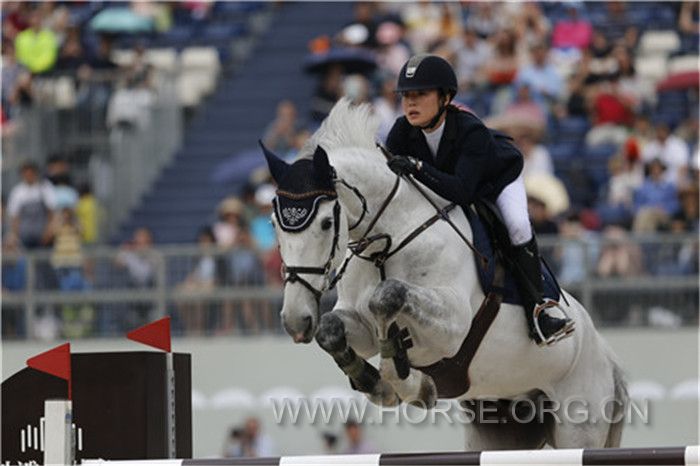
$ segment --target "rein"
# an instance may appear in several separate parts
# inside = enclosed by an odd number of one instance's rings
[[[451,220],[448,215],[443,215],[442,219],[446,221],[481,262],[482,269],[488,267],[488,259],[475,248],[474,246]],[[406,178],[411,184],[437,211],[439,215],[444,209],[440,209],[439,207],[418,184],[414,178],[409,175]],[[393,156],[386,147],[384,147],[381,143],[377,142],[376,145],[380,150],[387,160]]]
[[[449,214],[450,211],[457,206],[453,203],[441,210],[412,231],[401,241],[397,247],[391,250],[392,242],[391,236],[386,234],[380,234],[369,237],[364,237],[349,246],[354,256],[367,261],[373,262],[376,267],[379,268],[381,280],[384,281],[386,278],[385,265],[386,261],[405,247],[438,220]],[[383,249],[374,253],[369,256],[362,255],[362,252],[374,242],[381,240],[385,240],[385,245]]]
[[[401,177],[397,176],[391,191],[384,200],[377,212],[370,222],[364,233],[360,239],[349,244],[349,248],[352,254],[345,259],[338,272],[331,281],[328,289],[333,289],[342,277],[351,259],[355,257],[368,261],[373,262],[380,272],[380,276],[382,281],[386,280],[385,262],[401,250],[437,221],[441,219],[445,219],[449,217],[449,212],[455,208],[456,204],[452,203],[443,209],[438,208],[438,212],[412,231],[392,251],[392,239],[391,235],[384,233],[368,236],[393,199],[394,199],[400,185]],[[383,249],[368,256],[361,255],[368,247],[378,241],[384,241],[384,245]]]
[[[392,239],[391,235],[384,233],[368,236],[376,224],[396,195],[398,191],[402,177],[397,175],[396,180],[391,190],[372,219],[360,239],[347,245],[352,254],[346,257],[334,277],[324,286],[320,289],[313,287],[309,282],[302,278],[300,274],[322,275],[326,276],[330,271],[335,254],[338,247],[340,219],[340,204],[336,199],[333,212],[334,237],[329,257],[323,267],[289,266],[283,263],[284,283],[293,283],[298,282],[311,292],[319,304],[323,291],[334,289],[342,277],[351,259],[355,257],[372,262],[379,270],[382,282],[386,279],[385,262],[400,251],[438,220],[445,220],[458,234],[463,241],[481,262],[481,267],[487,267],[488,261],[459,230],[449,217],[449,213],[458,205],[452,203],[441,209],[410,176],[406,178],[437,211],[434,215],[413,230],[392,251]],[[335,177],[334,182],[341,183],[355,194],[362,204],[362,212],[359,218],[348,230],[353,230],[361,224],[368,212],[366,199],[356,187],[351,185],[341,178]],[[384,247],[368,256],[362,255],[365,250],[377,241],[384,241]],[[388,150],[378,143],[377,146],[386,157],[390,156]]]
[[[352,257],[356,256],[368,260],[376,261],[374,258],[369,259],[360,255],[369,245],[378,240],[386,240],[384,254],[387,254],[391,246],[391,236],[386,234],[381,234],[370,237],[367,236],[372,230],[383,213],[394,198],[399,188],[401,178],[398,175],[392,189],[383,202],[362,236],[358,241],[348,244],[352,254],[345,259],[339,270],[330,282],[328,289],[333,289],[341,279]],[[380,267],[383,281],[384,277],[384,269],[383,264],[388,257],[382,260],[380,265],[374,264]],[[353,187],[353,192],[357,192],[364,201],[364,198],[357,189]],[[359,225],[358,221],[355,226]],[[344,182],[348,187],[348,184]]]

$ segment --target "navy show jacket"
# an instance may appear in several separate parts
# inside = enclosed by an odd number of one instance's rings
[[[422,168],[416,176],[418,180],[442,197],[465,208],[479,198],[494,201],[505,187],[518,177],[523,167],[523,156],[513,143],[511,138],[501,132],[489,129],[474,115],[450,105],[447,110],[444,131],[439,144],[437,156],[433,157],[424,135],[421,130],[410,125],[405,116],[397,119],[387,137],[387,147],[390,152],[397,155],[412,156],[423,161]]]

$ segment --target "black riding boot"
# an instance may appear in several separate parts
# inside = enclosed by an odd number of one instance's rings
[[[546,309],[558,305],[553,300],[544,300],[544,290],[538,249],[535,236],[529,242],[512,248],[512,257],[515,267],[515,273],[525,312],[526,320],[528,324],[530,337],[539,345],[554,342],[549,340],[553,337],[559,337],[573,330],[573,322],[568,317],[562,318],[554,317],[547,314]],[[542,336],[537,332],[535,325],[535,317],[537,319]]]

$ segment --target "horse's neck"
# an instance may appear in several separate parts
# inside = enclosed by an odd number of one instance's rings
[[[418,283],[433,284],[445,277],[445,270],[454,272],[452,277],[447,278],[461,277],[456,285],[464,291],[466,297],[481,293],[477,278],[472,275],[476,270],[473,264],[474,256],[445,222],[438,222],[406,244],[405,253],[398,256],[394,261],[399,261],[399,268],[405,272],[423,267],[431,260],[426,260],[425,251],[432,251],[444,260],[440,263],[450,267],[425,278],[411,277]],[[348,156],[342,162],[334,163],[338,176],[359,190],[367,201],[368,212],[359,226],[349,232],[349,241],[358,241],[364,234],[383,204],[389,197],[397,177],[387,167],[383,159],[378,153],[376,162],[365,164],[358,160],[353,163],[347,163]],[[436,211],[417,189],[412,186],[405,180],[401,180],[398,191],[379,218],[368,236],[379,234],[388,234],[392,239],[393,250],[418,228],[436,214]],[[338,187],[340,201],[347,216],[348,225],[353,225],[361,215],[362,209],[359,199],[350,189]],[[459,210],[454,209],[451,216],[455,226],[471,241],[472,233],[466,218]],[[427,188],[423,188],[426,193],[436,205],[442,208],[450,203],[433,193]],[[383,249],[386,243],[378,240],[363,251],[365,256]]]
[[[397,177],[389,170],[380,154],[365,154],[363,150],[361,155],[355,153],[342,155],[331,161],[336,169],[338,176],[359,190],[367,201],[368,212],[359,226],[350,232],[350,240],[357,240],[363,235],[372,220],[380,210],[383,203],[389,198]],[[372,234],[383,233],[398,235],[416,227],[436,212],[417,190],[409,186],[406,180],[402,180],[398,190],[388,206],[378,220],[372,230]],[[351,190],[340,188],[339,193],[341,202],[349,214],[348,223],[352,224],[360,218],[362,209],[359,199]],[[445,201],[430,193],[431,197],[441,206],[446,205]]]

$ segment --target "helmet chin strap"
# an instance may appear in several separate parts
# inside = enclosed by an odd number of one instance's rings
[[[445,112],[447,105],[442,105],[440,109],[435,116],[431,119],[429,123],[423,126],[419,126],[421,130],[426,130],[434,128],[436,126],[444,112]]]
[[[423,130],[428,130],[433,128],[437,125],[450,102],[450,98],[441,93],[441,105],[439,110],[436,114],[427,124],[423,126],[418,127]]]

